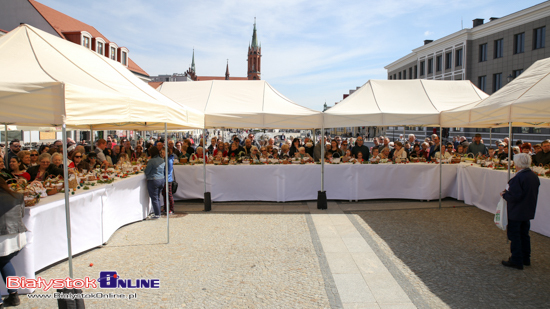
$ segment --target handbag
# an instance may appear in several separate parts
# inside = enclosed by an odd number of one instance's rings
[[[175,172],[173,168],[172,170],[173,180],[171,187],[172,194],[175,194],[177,191],[179,185],[176,180],[175,176]]]
[[[508,224],[507,211],[507,204],[506,200],[502,197],[497,205],[497,207],[494,219],[496,226],[502,230],[506,230],[507,224]]]

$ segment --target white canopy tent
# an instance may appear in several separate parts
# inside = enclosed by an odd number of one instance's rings
[[[442,112],[441,117],[441,121],[442,125],[450,127],[483,127],[524,126],[550,126],[550,57],[536,62],[519,76],[505,86],[489,97],[483,100],[454,109]]]
[[[325,112],[324,127],[374,126],[411,125],[440,126],[440,112],[451,109],[484,99],[488,96],[469,81],[447,81],[414,79],[416,80],[370,80],[364,85],[338,104]],[[440,208],[441,206],[441,176],[442,170],[440,161]],[[443,139],[440,138],[440,146]]]
[[[156,91],[138,78],[121,64],[84,47],[56,37],[33,27],[24,24],[0,38],[0,65],[2,69],[0,77],[0,124],[13,125],[40,127],[62,126],[63,140],[67,138],[66,131],[67,127],[77,128],[82,127],[87,128],[92,125],[97,129],[139,129],[144,130],[165,129],[202,128],[204,124],[204,113],[175,102]],[[63,147],[65,190],[65,199],[69,268],[69,276],[73,277],[72,264],[71,234],[67,160],[67,147]]]
[[[225,81],[177,82],[164,83],[157,89],[163,94],[177,102],[185,104],[205,113],[205,128],[250,128],[273,129],[303,129],[320,128],[322,124],[322,113],[300,106],[281,94],[265,81]]]
[[[0,79],[0,123],[15,124],[23,126],[58,126],[62,124],[75,128],[89,128],[90,124],[96,129],[137,129],[146,130],[163,129],[166,122],[170,128],[202,128],[204,119],[201,112],[170,100],[139,79],[121,64],[84,47],[59,38],[28,25],[22,25],[0,39],[0,66],[3,70]]]
[[[414,79],[416,80],[370,80],[347,98],[325,112],[325,119],[324,126],[328,128],[337,127],[364,126],[425,125],[439,126],[440,122],[439,117],[441,111],[451,109],[484,99],[488,96],[469,81],[446,81]]]

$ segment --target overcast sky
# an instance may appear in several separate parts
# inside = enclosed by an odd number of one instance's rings
[[[298,104],[321,111],[325,100],[329,106],[341,100],[342,95],[372,79],[386,79],[386,65],[408,54],[413,49],[422,45],[425,39],[438,39],[461,29],[461,18],[465,28],[471,28],[473,18],[501,17],[543,2],[529,0],[410,0],[346,1],[306,1],[298,0],[256,1],[112,0],[38,0],[42,3],[93,26],[110,40],[129,49],[129,56],[150,75],[182,73],[188,69],[194,47],[197,75],[224,76],[227,58],[231,76],[246,76],[248,46],[251,40],[254,18],[257,18],[258,37],[262,47],[262,79],[267,81],[280,92]]]

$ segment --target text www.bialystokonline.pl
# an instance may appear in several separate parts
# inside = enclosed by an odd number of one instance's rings
[[[100,292],[92,293],[83,293],[77,294],[69,293],[58,292],[51,294],[27,294],[28,299],[123,299],[128,300],[137,299],[137,293],[124,294],[112,293],[104,293]]]

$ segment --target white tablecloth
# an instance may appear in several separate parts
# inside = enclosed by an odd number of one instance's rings
[[[213,201],[236,201],[241,200],[274,201],[281,202],[301,200],[315,200],[321,187],[321,168],[318,164],[311,165],[233,165],[225,166],[207,165],[207,190],[211,193]],[[388,198],[402,198],[430,200],[439,198],[439,166],[434,164],[420,164],[394,165],[390,164],[366,165],[342,164],[325,166],[325,189],[328,199],[349,200]],[[203,198],[204,190],[203,165],[175,165],[174,170],[179,187],[174,196],[175,200]],[[456,165],[443,165],[443,197],[457,197],[456,188]]]
[[[111,184],[91,187],[89,191],[79,190],[77,195],[70,195],[72,253],[77,254],[101,245],[120,227],[126,224],[144,219],[148,213],[150,205],[144,174],[115,181]],[[16,257],[12,259],[17,275],[35,279],[35,272],[68,257],[64,194],[58,194],[42,199],[37,206],[25,208],[25,216],[22,220],[27,228],[27,244]],[[3,285],[0,291],[3,296],[7,293]],[[21,289],[20,293],[29,293],[33,291]]]
[[[492,213],[495,213],[497,205],[500,199],[500,192],[505,189],[507,182],[507,171],[492,170],[478,167],[461,165],[458,169],[457,179],[458,195],[458,199],[463,201],[467,204],[474,205],[481,209],[485,210]],[[531,221],[531,230],[550,237],[550,179],[540,177],[541,187],[540,185],[535,219]],[[511,176],[515,175],[512,172]]]

